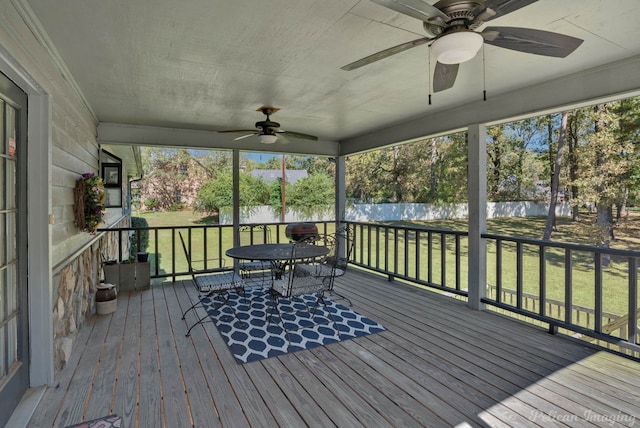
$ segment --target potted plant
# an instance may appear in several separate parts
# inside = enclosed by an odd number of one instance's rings
[[[104,213],[104,204],[106,197],[103,183],[101,178],[92,173],[85,173],[77,180],[74,192],[76,223],[79,229],[89,233],[94,234],[98,228],[103,219]]]

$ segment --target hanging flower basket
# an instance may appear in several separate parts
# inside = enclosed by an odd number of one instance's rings
[[[84,173],[81,178],[77,180],[74,193],[75,201],[75,215],[78,228],[89,233],[94,234],[102,221],[104,214],[104,204],[106,196],[103,183],[101,178],[92,173]]]

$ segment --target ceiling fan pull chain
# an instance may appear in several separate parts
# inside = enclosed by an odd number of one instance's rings
[[[487,100],[486,93],[486,68],[485,51],[485,47],[483,43],[482,50],[482,57],[483,77],[483,100],[485,101]]]
[[[428,52],[428,101],[428,105],[432,105],[431,96],[431,49],[429,49]]]

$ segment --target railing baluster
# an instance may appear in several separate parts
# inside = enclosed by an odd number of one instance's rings
[[[404,238],[404,275],[406,276],[410,276],[409,267],[409,234],[409,230],[405,229],[403,234]]]
[[[460,239],[460,235],[455,234],[455,280],[456,290],[461,290],[461,268]]]
[[[565,251],[565,323],[570,324],[572,323],[572,272],[573,274],[572,252],[570,248],[566,248]]]
[[[387,272],[389,271],[388,261],[389,257],[389,228],[385,225],[384,232],[385,250],[384,267],[384,271]]]
[[[398,248],[399,244],[398,235],[398,230],[397,228],[393,228],[393,233],[394,237],[393,244],[394,242],[393,253],[393,272],[396,276],[399,272],[398,271]]]
[[[360,225],[360,263],[364,263],[364,232],[361,230],[365,227],[362,225]]]
[[[154,229],[154,253],[155,267],[154,272],[156,277],[159,276],[159,256],[158,258],[159,250],[159,246],[158,242],[159,236],[158,234],[159,232],[158,228]],[[175,281],[175,275],[172,279],[174,283]]]
[[[603,332],[602,331],[603,294],[602,285],[602,254],[597,251],[594,255],[594,312],[595,310],[594,318],[594,330],[599,333]]]
[[[496,300],[499,304],[502,300],[502,244],[502,240],[497,239],[496,242]]]
[[[375,239],[376,247],[375,245],[376,250],[375,259],[375,265],[376,269],[380,269],[380,230],[379,226],[376,225],[374,228],[375,232],[376,240]]]
[[[218,262],[219,266],[217,267],[222,268],[222,264],[223,254],[224,256],[223,250],[222,252],[223,246],[223,229],[219,228],[218,239],[218,250],[217,252],[219,261]],[[233,235],[233,230],[232,233]]]
[[[629,298],[628,306],[629,310],[628,331],[628,341],[634,344],[638,343],[638,299],[638,284],[637,263],[637,259],[631,256],[628,263],[629,267]]]
[[[208,259],[209,259],[208,255],[207,236],[207,227],[202,228],[203,243],[202,241],[203,248],[204,268],[206,270],[209,268],[208,263]]]
[[[517,242],[516,245],[516,290],[517,294],[516,306],[518,309],[522,309],[523,285],[523,246],[521,242]]]
[[[367,262],[370,266],[371,262],[371,255],[372,241],[371,237],[372,231],[370,226],[367,226]]]
[[[420,238],[421,232],[419,231],[415,231],[415,278],[420,281],[420,259],[421,251]]]
[[[446,286],[446,250],[447,252],[446,243],[446,233],[440,233],[440,242],[441,252],[440,256],[441,266],[441,278],[440,283],[443,287]]]
[[[433,263],[432,265],[433,259],[432,260],[433,250],[433,236],[431,231],[429,231],[428,234],[428,238],[427,267],[428,270],[427,275],[427,279],[428,283],[432,284],[433,283],[432,279]]]
[[[540,245],[539,248],[539,301],[539,313],[541,316],[545,316],[546,310],[546,297],[547,293],[546,280],[546,248],[544,245]]]

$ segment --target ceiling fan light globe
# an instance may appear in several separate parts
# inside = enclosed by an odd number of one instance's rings
[[[260,143],[265,144],[272,144],[276,142],[278,137],[277,135],[266,134],[264,135],[260,135],[259,138]]]
[[[445,64],[459,64],[468,61],[474,57],[482,46],[484,40],[481,35],[473,31],[457,31],[445,35],[435,40],[431,46],[431,49],[438,62]]]

